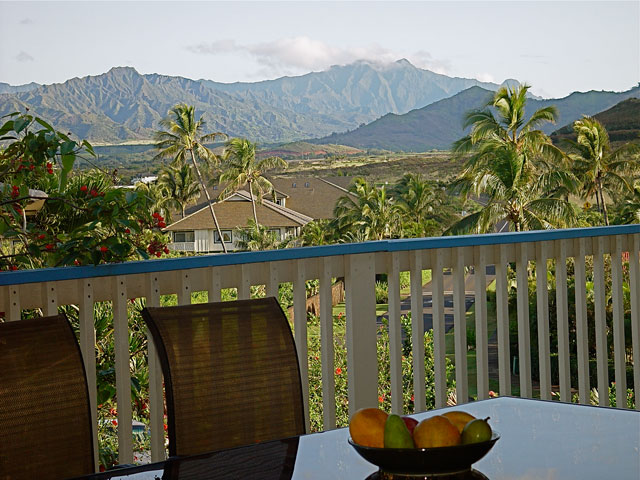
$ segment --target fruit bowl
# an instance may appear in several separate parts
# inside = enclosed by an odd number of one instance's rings
[[[401,475],[418,475],[449,474],[468,471],[472,464],[484,457],[491,449],[500,437],[497,433],[493,431],[491,440],[483,442],[445,447],[431,448],[409,448],[405,449],[391,448],[379,448],[363,446],[354,442],[349,438],[349,442],[359,455],[369,462],[377,466],[384,472]]]

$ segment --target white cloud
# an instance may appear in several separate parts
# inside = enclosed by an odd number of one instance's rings
[[[500,83],[496,82],[495,78],[489,73],[485,72],[480,72],[482,73],[478,73],[473,77],[482,82]]]
[[[36,59],[26,52],[22,51],[20,51],[20,53],[14,58],[19,62],[26,62],[33,61]]]
[[[435,60],[430,53],[421,50],[410,54],[393,51],[376,44],[356,47],[336,47],[307,36],[281,38],[273,41],[251,44],[240,44],[230,38],[213,42],[187,46],[186,49],[193,53],[203,55],[215,55],[243,53],[253,58],[264,67],[258,74],[263,75],[283,75],[305,73],[309,71],[317,71],[326,69],[333,65],[344,65],[360,60],[364,60],[383,64],[393,62],[401,58],[406,58],[418,67],[430,69],[438,73],[446,73],[449,65],[447,61]]]

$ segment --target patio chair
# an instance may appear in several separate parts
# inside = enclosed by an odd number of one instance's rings
[[[61,479],[87,474],[94,472],[93,439],[88,390],[84,367],[78,343],[69,322],[63,314],[49,317],[0,323],[0,479]]]
[[[164,374],[168,420],[169,452],[170,456],[195,454],[294,436],[305,433],[304,414],[300,373],[295,346],[288,320],[275,298],[266,298],[171,307],[145,308],[142,313],[151,332],[159,354]]]

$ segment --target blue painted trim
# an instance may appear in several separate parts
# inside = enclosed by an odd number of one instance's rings
[[[0,286],[122,275],[172,271],[195,268],[310,258],[377,252],[387,252],[487,245],[507,244],[616,235],[640,233],[640,224],[618,226],[502,233],[428,238],[385,240],[369,242],[310,247],[302,247],[279,250],[219,254],[158,260],[135,261],[122,263],[93,266],[51,268],[10,272],[0,272]]]

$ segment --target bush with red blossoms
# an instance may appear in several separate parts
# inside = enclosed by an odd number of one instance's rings
[[[0,140],[6,145],[0,152],[0,270],[108,263],[142,258],[159,257],[168,252],[165,237],[160,230],[167,226],[159,212],[152,212],[150,200],[142,193],[117,187],[115,175],[95,167],[92,171],[74,172],[75,159],[82,158],[90,163],[95,156],[92,146],[86,141],[77,141],[58,131],[42,119],[26,114],[15,113],[4,117],[5,122],[0,128]],[[45,200],[39,192],[47,194]]]

